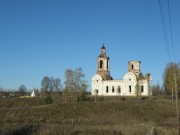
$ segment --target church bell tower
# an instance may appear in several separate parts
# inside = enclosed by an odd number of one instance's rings
[[[112,80],[111,76],[110,75],[110,67],[108,66],[110,66],[109,62],[110,58],[106,55],[106,49],[103,43],[103,46],[101,48],[101,53],[98,58],[97,61],[97,74],[99,74],[103,79],[104,80]]]

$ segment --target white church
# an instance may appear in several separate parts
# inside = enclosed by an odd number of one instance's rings
[[[135,96],[139,95],[144,96],[148,96],[152,95],[151,87],[152,85],[152,78],[150,74],[151,73],[147,73],[144,77],[143,74],[141,72],[141,68],[140,66],[141,62],[139,61],[129,61],[128,64],[128,71],[124,76],[122,80],[115,80],[111,77],[110,72],[110,59],[106,54],[106,49],[103,44],[101,49],[101,53],[97,59],[97,74],[92,77],[92,95],[107,96]]]

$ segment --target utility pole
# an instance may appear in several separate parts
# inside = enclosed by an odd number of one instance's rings
[[[180,135],[180,123],[179,112],[179,108],[178,95],[177,83],[176,80],[177,80],[176,75],[176,71],[174,66],[174,76],[175,84],[176,98],[176,106],[177,120],[177,125],[178,131],[178,135]],[[179,72],[179,71],[178,70],[178,72]]]
[[[172,88],[172,102],[174,98],[173,97],[174,97],[173,90],[173,86]]]
[[[66,90],[64,90],[65,94],[65,104],[67,102],[66,99]]]

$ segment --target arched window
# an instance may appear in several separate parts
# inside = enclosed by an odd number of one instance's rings
[[[94,91],[96,96],[97,94],[98,96],[98,91],[99,93],[98,89],[95,89]]]
[[[129,86],[129,92],[131,92],[131,86]]]
[[[141,86],[141,92],[144,92],[144,86]]]
[[[110,92],[109,91],[108,86],[106,86],[106,93]]]
[[[132,63],[131,68],[134,69],[134,65]]]
[[[117,91],[120,95],[121,91],[121,87],[119,85]]]
[[[100,68],[104,67],[103,66],[103,62],[104,61],[100,60]]]
[[[114,86],[112,86],[112,93],[114,93]]]
[[[98,88],[96,91],[96,94],[98,94]]]

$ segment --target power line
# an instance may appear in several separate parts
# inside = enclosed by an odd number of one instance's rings
[[[159,0],[159,4],[161,16],[163,29],[165,41],[166,46],[169,60],[170,63],[171,60],[171,58],[170,55],[171,57],[170,52],[169,45],[167,33],[166,29],[166,25],[165,21],[164,12],[162,1],[163,0]]]
[[[177,82],[177,77],[176,72],[175,65],[174,66],[173,70],[174,69],[173,73],[174,71],[173,75],[174,73],[174,85],[176,92],[176,107],[177,123],[178,135],[180,135],[180,125],[179,110],[179,106],[178,95],[177,84],[176,80]],[[162,0],[159,0],[159,4],[161,15],[163,27],[164,35],[166,43],[167,50],[168,52],[169,60],[170,62],[170,55],[169,46],[168,39],[167,35],[166,26],[165,20],[163,7]],[[171,20],[170,7],[169,0],[167,0],[168,6],[168,12],[170,29],[171,41],[172,51],[174,63],[175,64],[175,59],[174,46],[173,36],[172,25]]]
[[[180,125],[179,110],[179,106],[178,95],[177,82],[176,83],[177,79],[177,76],[175,66],[174,69],[174,79],[175,83],[176,97],[176,111],[177,115],[176,113],[177,117],[177,124],[178,128],[177,126],[178,130],[178,135],[180,135]],[[168,12],[169,16],[170,30],[171,38],[171,42],[173,53],[174,62],[175,64],[175,60],[174,45],[173,37],[172,26],[171,20],[170,7],[169,0],[167,0],[168,2]]]
[[[171,42],[173,54],[173,59],[175,64],[175,58],[174,45],[173,36],[173,32],[171,20],[170,7],[169,0],[168,1],[168,12],[170,25],[170,30],[171,38]]]

